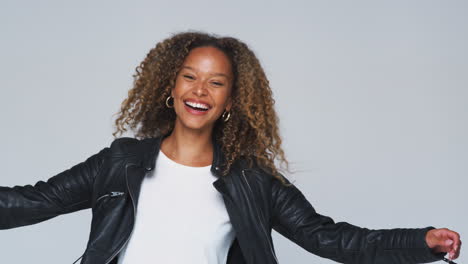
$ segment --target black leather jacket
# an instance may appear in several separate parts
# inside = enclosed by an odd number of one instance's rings
[[[219,168],[223,162],[223,156],[217,143],[214,140],[214,155],[211,170],[218,178],[212,185],[222,194],[236,237],[229,250],[227,264],[249,264],[278,263],[272,241],[271,230],[275,230],[311,253],[343,263],[425,263],[440,260],[445,254],[432,254],[425,241],[425,233],[433,227],[407,229],[388,229],[372,230],[355,226],[345,222],[335,222],[329,217],[318,214],[304,196],[295,186],[285,187],[277,179],[266,174],[258,168],[248,168],[244,162],[236,162],[227,177],[220,176]],[[81,260],[82,264],[100,264],[117,263],[118,254],[130,237],[135,221],[135,211],[137,207],[140,185],[146,173],[154,168],[162,137],[139,140],[132,138],[121,138],[114,140],[112,144],[78,164],[52,177],[45,182],[41,180],[34,185],[8,187],[0,187],[0,230],[39,223],[56,216],[88,208],[92,209],[92,223],[88,242]]]

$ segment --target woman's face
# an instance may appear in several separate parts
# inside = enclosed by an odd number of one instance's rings
[[[230,95],[233,82],[233,75],[230,62],[227,56],[220,50],[210,46],[205,47],[198,47],[191,50],[185,59],[180,70],[177,75],[174,89],[172,89],[171,94],[174,99],[174,109],[177,115],[176,122],[176,126],[183,126],[190,129],[199,130],[211,130],[216,120],[220,118],[224,110],[229,111],[232,105]]]

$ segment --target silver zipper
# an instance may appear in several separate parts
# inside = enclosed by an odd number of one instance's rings
[[[268,236],[265,228],[260,218],[260,214],[257,209],[258,209],[254,203],[254,206],[256,210],[257,217],[261,227],[262,227],[262,231],[263,231],[266,238],[267,239],[270,250],[274,258],[276,263],[278,263],[277,257],[276,256],[273,250],[272,246],[270,242],[269,236]],[[247,180],[245,174],[245,168],[244,170],[243,168],[242,173],[244,180],[247,184],[252,196],[254,195],[253,191],[250,186],[250,185]]]
[[[136,218],[136,210],[135,206],[134,199],[130,190],[128,183],[127,169],[129,165],[135,165],[137,164],[127,163],[125,167],[125,179],[128,193],[129,193],[132,204],[134,214],[133,215],[133,220],[134,220],[133,224],[135,224]],[[130,234],[128,236],[125,241],[116,252],[114,252],[108,260],[106,260],[105,264],[108,264],[123,248],[126,244],[130,238],[133,232],[134,228],[132,228],[132,230]]]
[[[113,197],[120,196],[124,195],[124,192],[123,192],[112,191],[108,193],[103,195],[96,200],[96,202],[103,198],[108,196]]]

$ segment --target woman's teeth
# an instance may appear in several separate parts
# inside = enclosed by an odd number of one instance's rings
[[[206,111],[210,108],[208,106],[204,104],[198,103],[188,101],[184,103],[186,104],[186,105],[197,110]]]

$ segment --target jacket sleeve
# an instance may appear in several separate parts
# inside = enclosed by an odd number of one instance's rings
[[[109,149],[107,146],[97,153],[91,156],[84,161],[50,178],[46,182],[38,181],[34,186],[30,185],[9,187],[0,187],[0,229],[8,229],[38,223],[52,218],[56,216],[88,208],[91,206],[91,196],[94,179],[99,172],[104,162],[104,158]]]
[[[272,194],[272,228],[287,238],[311,253],[343,263],[375,264],[384,263],[427,263],[441,260],[446,253],[433,253],[426,243],[425,239],[426,231],[435,228],[431,226],[424,228],[408,228],[380,229],[374,230],[360,227],[344,222],[336,222],[330,217],[318,214],[302,193],[295,185],[283,186],[279,180],[274,179],[271,186]],[[287,183],[291,182],[285,178]]]

